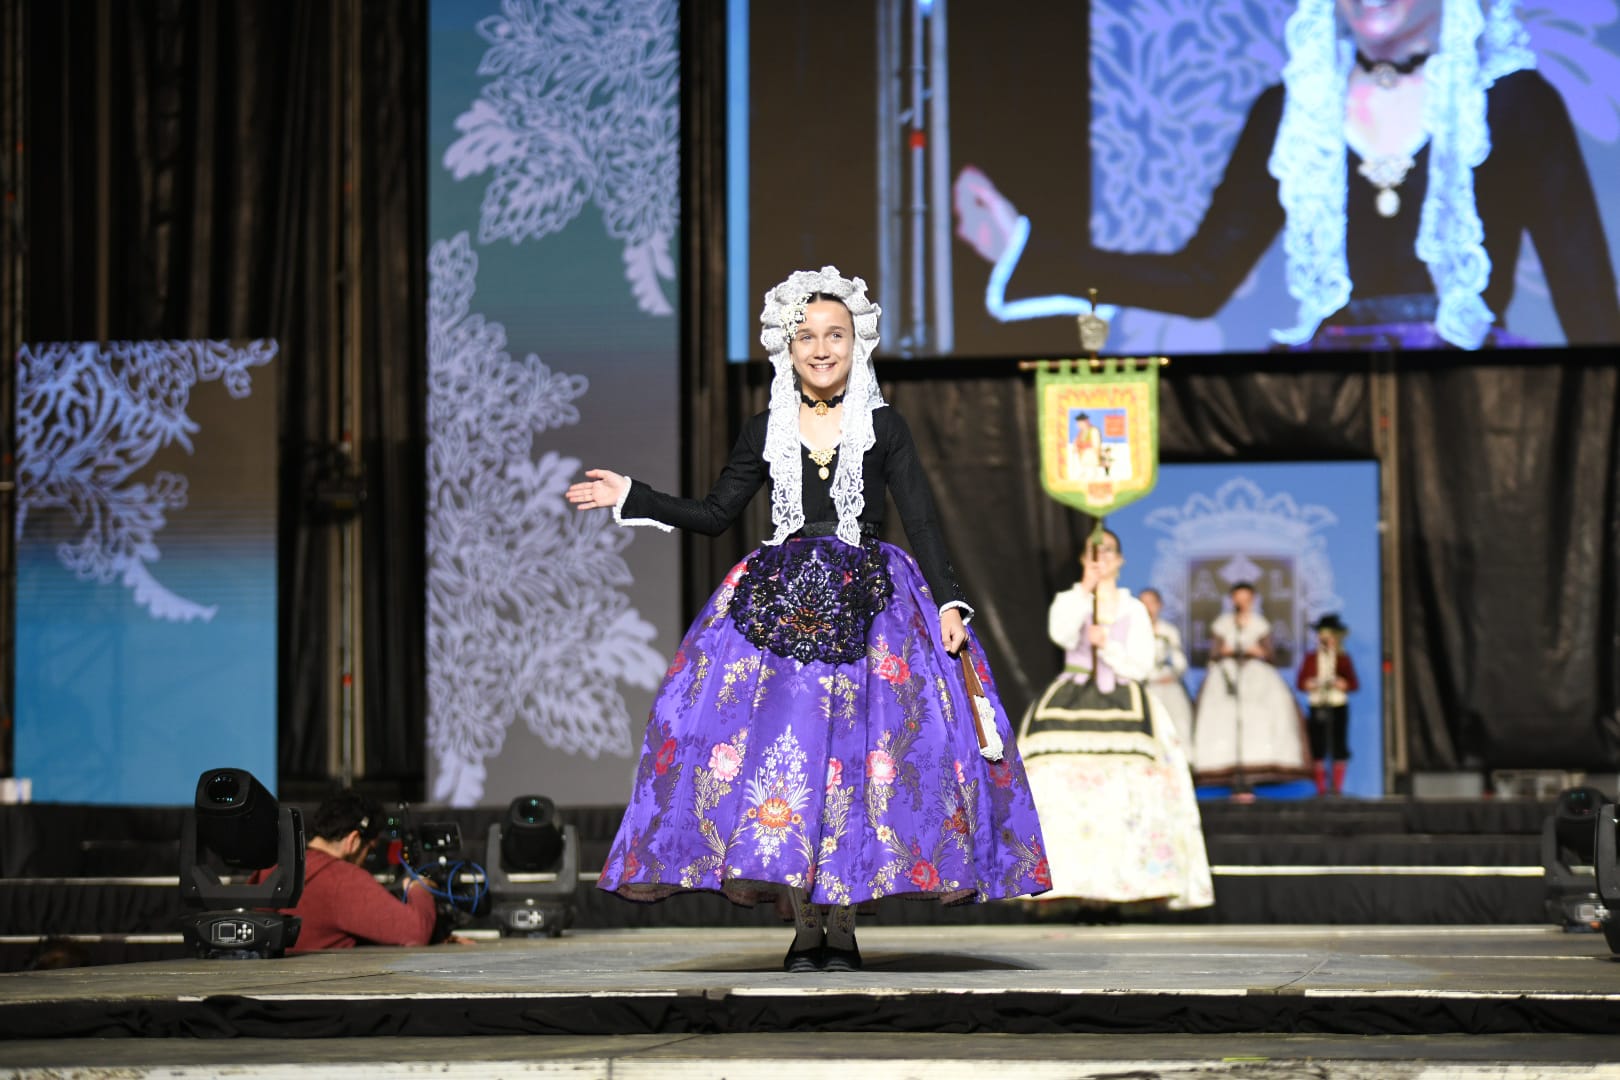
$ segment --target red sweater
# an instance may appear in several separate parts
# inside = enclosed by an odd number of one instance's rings
[[[403,903],[375,880],[373,876],[360,867],[316,849],[306,849],[305,886],[297,906],[281,912],[302,919],[301,932],[292,953],[352,947],[361,944],[418,946],[429,944],[437,915],[432,897],[421,887],[410,888]]]
[[[1311,651],[1304,659],[1298,673],[1296,684],[1301,691],[1309,691],[1317,677],[1319,651]],[[1336,658],[1335,675],[1346,680],[1346,693],[1358,691],[1359,685],[1354,666],[1346,652],[1339,651]]]

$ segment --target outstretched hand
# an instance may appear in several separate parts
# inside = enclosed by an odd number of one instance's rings
[[[610,470],[590,469],[584,474],[592,479],[571,485],[567,490],[566,497],[577,509],[610,508],[618,505],[630,483],[627,478]]]
[[[957,220],[957,235],[975,249],[981,257],[992,263],[998,262],[1009,245],[1019,217],[1016,207],[1001,193],[981,170],[970,165],[962,170],[953,185],[953,202]]]
[[[967,639],[966,629],[959,608],[952,607],[945,610],[940,616],[941,641],[946,651],[953,656],[957,655]]]

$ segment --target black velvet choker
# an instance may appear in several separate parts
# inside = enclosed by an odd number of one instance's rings
[[[830,409],[838,407],[846,396],[847,391],[825,400],[818,400],[810,397],[801,390],[800,397],[803,404],[812,408],[819,415],[825,415]]]
[[[1357,49],[1355,56],[1358,67],[1373,76],[1375,82],[1382,88],[1392,88],[1400,77],[1413,73],[1425,63],[1430,54],[1422,52],[1414,54],[1402,61],[1382,60],[1373,60]]]

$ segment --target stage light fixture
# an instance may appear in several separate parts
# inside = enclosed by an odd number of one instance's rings
[[[205,910],[182,917],[182,936],[203,957],[278,957],[296,942],[301,924],[299,918],[257,908],[292,908],[301,894],[304,881],[305,837],[301,812],[296,807],[280,806],[273,795],[246,769],[220,768],[203,771],[197,784],[192,812],[184,820],[180,854],[180,893],[184,905]],[[255,871],[270,871],[257,884],[221,877],[216,865],[248,875]]]
[[[564,841],[556,820],[556,810],[553,801],[543,796],[524,796],[513,801],[509,806],[502,837],[501,862],[510,870],[522,872],[542,872],[554,868],[562,852]]]
[[[1614,802],[1607,802],[1598,809],[1594,839],[1593,865],[1598,897],[1604,909],[1601,921],[1604,935],[1611,953],[1620,954],[1620,822],[1616,822],[1620,814]]]
[[[1594,866],[1601,809],[1612,802],[1598,788],[1578,787],[1564,790],[1558,795],[1553,813],[1544,821],[1540,845],[1546,890],[1545,906],[1549,919],[1569,932],[1588,932],[1603,929],[1608,918],[1608,908],[1600,893]]]
[[[575,827],[559,823],[554,802],[545,796],[532,795],[516,797],[509,805],[504,820],[489,826],[485,870],[494,918],[503,936],[558,936],[573,923],[578,876],[578,845]]]

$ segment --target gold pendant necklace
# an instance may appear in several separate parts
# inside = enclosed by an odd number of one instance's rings
[[[811,449],[807,451],[810,458],[819,468],[819,477],[823,480],[829,479],[829,467],[838,450],[837,445],[828,448],[819,450]]]
[[[845,393],[841,393],[831,398],[823,400],[819,400],[806,395],[801,389],[800,398],[803,404],[813,409],[817,416],[827,416],[831,408],[837,408],[845,398]]]

